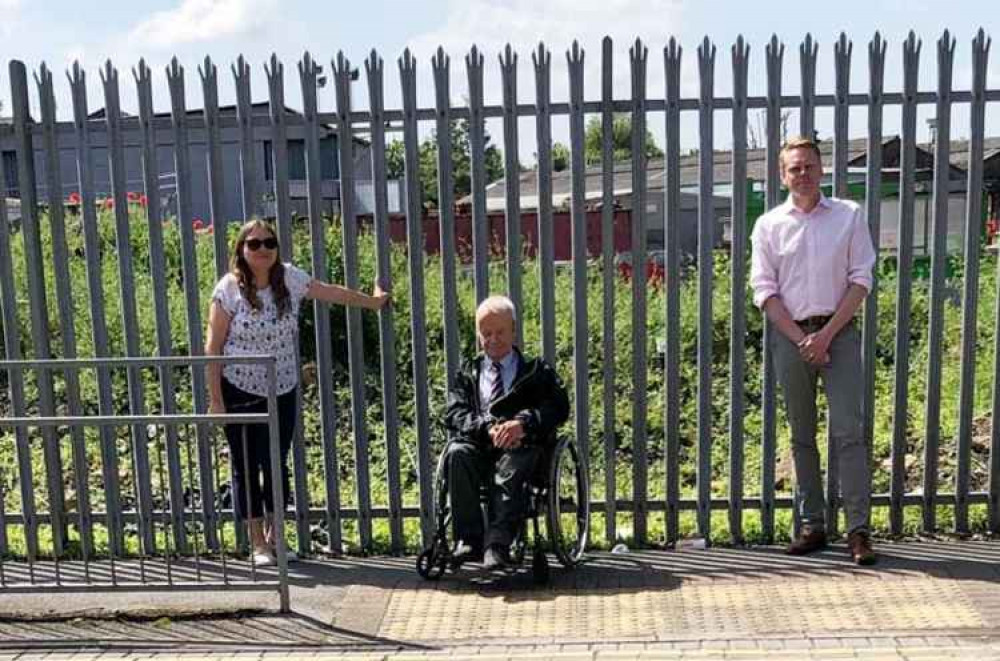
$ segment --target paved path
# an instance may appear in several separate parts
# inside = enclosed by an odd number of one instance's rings
[[[46,594],[0,594],[0,652],[0,661],[15,658],[142,658],[480,658],[641,659],[860,658],[867,659],[1000,658],[1000,544],[986,541],[880,544],[881,562],[870,569],[850,565],[841,546],[808,558],[789,558],[775,548],[650,551],[620,555],[598,554],[575,572],[555,572],[550,586],[534,587],[527,573],[496,577],[470,569],[436,583],[422,582],[412,571],[412,558],[356,558],[294,564],[291,616],[272,613],[278,602],[272,593],[210,591],[170,594],[141,591]],[[216,615],[187,616],[208,610]]]

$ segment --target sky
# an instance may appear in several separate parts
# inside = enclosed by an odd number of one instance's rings
[[[418,61],[418,101],[422,107],[434,106],[431,58],[440,45],[451,59],[451,99],[460,106],[467,97],[464,58],[474,44],[486,55],[486,103],[501,102],[498,55],[508,43],[518,52],[518,97],[523,104],[534,101],[534,75],[531,55],[542,40],[552,52],[552,100],[565,101],[569,93],[565,53],[576,39],[585,52],[585,97],[599,99],[601,39],[609,35],[614,41],[615,95],[622,100],[630,97],[629,51],[638,37],[648,49],[647,95],[652,99],[664,94],[663,47],[674,36],[683,47],[682,96],[698,96],[697,49],[707,35],[716,48],[714,86],[716,97],[731,94],[730,48],[740,34],[750,45],[750,95],[766,92],[764,47],[773,34],[785,45],[783,94],[796,94],[799,88],[799,46],[808,32],[819,44],[817,92],[834,91],[833,46],[842,30],[853,42],[851,88],[854,93],[867,91],[867,45],[877,30],[887,41],[885,89],[898,92],[902,83],[902,43],[910,29],[922,40],[921,90],[936,89],[936,45],[946,28],[955,40],[954,89],[967,89],[971,83],[971,43],[979,27],[1000,37],[1000,2],[981,0],[844,0],[832,2],[709,0],[373,0],[362,2],[294,0],[157,0],[144,2],[63,0],[0,0],[0,38],[7,59],[22,59],[33,73],[43,61],[54,71],[59,118],[68,120],[71,107],[64,70],[78,60],[87,71],[91,110],[103,106],[99,70],[109,58],[120,71],[123,110],[136,112],[132,67],[143,57],[154,71],[154,106],[160,111],[170,109],[164,70],[175,55],[185,68],[188,107],[201,107],[199,68],[207,55],[219,66],[220,100],[224,105],[235,99],[230,65],[242,53],[253,66],[253,99],[267,100],[264,64],[273,52],[284,63],[286,102],[293,107],[302,107],[296,65],[306,50],[330,72],[330,60],[342,51],[362,73],[352,91],[355,107],[366,107],[368,93],[363,64],[374,48],[386,63],[386,107],[400,107],[397,59],[408,47]],[[532,162],[535,147],[533,119],[521,119],[519,147],[522,162]],[[686,112],[682,125],[682,147],[698,146],[697,115]],[[730,145],[729,114],[719,112],[715,119],[715,144],[722,147]],[[968,113],[957,105],[952,117],[952,137],[968,135]],[[1000,90],[1000,63],[995,43],[991,49],[988,87]],[[850,113],[850,134],[865,135],[867,111],[860,107]],[[987,133],[1000,136],[1000,103],[990,103],[987,112]],[[822,138],[832,130],[832,110],[819,110],[816,123]],[[899,132],[899,108],[885,111],[885,133]],[[919,138],[927,139],[926,120],[934,115],[933,105],[920,107]],[[9,81],[6,69],[0,71],[0,100],[9,111]],[[335,103],[330,84],[320,94],[321,110],[332,111]],[[650,128],[662,143],[662,115],[648,118]],[[566,120],[555,120],[554,138],[566,140]],[[503,136],[499,121],[487,125],[496,142]]]

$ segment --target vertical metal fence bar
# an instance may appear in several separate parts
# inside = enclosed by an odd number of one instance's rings
[[[420,512],[422,543],[425,547],[434,535],[434,509],[432,479],[433,466],[431,458],[428,394],[427,349],[425,298],[423,270],[423,240],[417,127],[416,60],[407,48],[398,61],[402,89],[404,120],[404,152],[405,170],[408,271],[410,286],[412,365],[415,400],[415,421],[417,445],[417,467],[420,492]],[[475,60],[481,68],[482,56],[472,56],[467,63]],[[477,275],[477,300],[480,281]]]
[[[633,441],[633,486],[634,532],[636,544],[645,544],[647,521],[647,399],[642,395],[646,392],[648,383],[646,345],[647,306],[646,295],[647,238],[646,233],[646,194],[647,180],[645,152],[646,61],[647,49],[638,38],[630,50],[632,132],[631,136],[632,210],[631,216],[632,310],[632,345],[633,349],[632,376],[634,393],[632,411]]]
[[[845,199],[848,195],[847,177],[848,155],[848,148],[850,64],[853,46],[842,32],[834,47],[835,75],[835,87],[833,165],[833,181],[832,194],[836,197]],[[827,462],[826,505],[825,517],[827,534],[834,538],[837,534],[840,486],[838,452],[835,439],[828,426],[827,443]],[[862,361],[866,369],[870,365],[870,361]]]
[[[216,276],[221,278],[228,270],[227,257],[227,220],[224,216],[223,206],[224,192],[224,180],[218,98],[218,72],[210,57],[206,56],[203,65],[199,67],[199,75],[202,83],[203,97],[203,110],[206,138],[206,167],[208,176],[209,202],[209,210],[213,232],[213,245]]]
[[[584,50],[575,42],[567,54],[570,83],[570,141],[575,148],[571,150],[571,197],[570,201],[573,281],[573,357],[574,429],[581,464],[585,474],[589,474],[590,445],[589,440],[589,374],[587,354],[588,328],[587,301],[587,216],[585,206],[586,184],[585,161],[582,147],[584,143],[584,119],[583,112],[584,90]]]
[[[317,376],[320,410],[320,436],[323,450],[325,497],[326,502],[325,513],[332,549],[340,551],[342,541],[338,464],[336,436],[337,425],[334,389],[330,314],[329,305],[316,299],[313,303],[314,314],[316,357],[318,367]],[[305,127],[305,145],[308,206],[313,277],[328,281],[329,270],[326,243],[327,226],[322,211],[321,182],[322,178],[321,165],[317,81],[321,68],[306,51],[298,65],[303,102],[303,115]]]
[[[747,132],[748,114],[747,107],[749,48],[741,34],[731,50],[733,73],[733,100],[732,123],[733,142],[732,163],[731,231],[730,370],[729,427],[729,518],[730,538],[733,543],[741,543],[743,538],[742,507],[744,476],[744,440],[746,329],[746,306],[747,208]]]
[[[199,298],[199,285],[198,264],[193,226],[192,201],[192,173],[190,159],[184,80],[184,69],[175,57],[166,71],[171,101],[177,204],[177,218],[181,241],[181,259],[186,310],[188,350],[191,356],[203,355],[201,304]],[[211,469],[211,445],[208,426],[199,423],[196,428],[198,458],[200,499],[203,521],[205,543],[209,549],[217,549],[217,514],[215,508],[215,494]],[[194,410],[200,414],[207,411],[205,370],[196,367],[191,370]]]
[[[517,73],[518,56],[508,43],[503,54],[499,58],[501,70],[503,94],[503,140],[505,195],[505,221],[507,288],[507,294],[513,302],[516,310],[520,311],[522,320],[525,318],[523,306],[521,266],[520,164],[518,154]],[[523,321],[515,325],[515,341],[518,346],[523,346],[523,329],[524,325]]]
[[[26,69],[22,61],[12,60],[9,66],[11,82],[11,97],[15,148],[18,167],[19,190],[21,198],[21,223],[31,316],[31,330],[35,359],[47,359],[51,357],[48,324],[48,313],[44,277],[44,264],[41,231],[37,197],[34,155]],[[45,461],[53,548],[59,552],[65,547],[64,495],[62,485],[62,466],[58,436],[54,428],[42,428],[41,433]],[[38,374],[39,407],[42,415],[52,415],[54,411],[52,375],[49,371]]]
[[[274,508],[272,526],[277,533],[274,540],[278,571],[279,610],[283,613],[290,613],[290,601],[288,575],[288,559],[284,529],[284,507],[276,505],[285,502],[284,488],[282,474],[283,473],[277,403],[277,373],[276,360],[272,359],[267,363],[268,379],[267,403],[268,407],[268,429],[271,470]]]
[[[869,82],[867,160],[865,209],[872,241],[876,255],[880,255],[883,147],[883,98],[884,68],[886,44],[877,31],[869,47]],[[869,468],[871,468],[874,443],[875,405],[875,370],[877,333],[877,306],[878,268],[873,271],[873,287],[865,302],[863,334],[863,362],[865,373],[865,393],[863,399],[863,438],[869,452]]]
[[[451,144],[452,124],[450,98],[450,59],[440,47],[432,60],[432,68],[435,82],[438,194],[442,283],[446,377],[449,389],[459,368],[461,351],[457,329],[458,309],[457,302],[455,226],[454,205],[454,177]]]
[[[101,72],[105,101],[109,167],[115,227],[115,241],[118,254],[118,271],[123,330],[126,356],[133,357],[141,355],[135,288],[134,268],[130,235],[123,137],[120,122],[121,117],[118,73],[109,60]],[[141,552],[147,554],[155,552],[154,533],[151,525],[152,503],[151,485],[145,431],[141,425],[133,425],[130,429],[138,501],[136,506],[139,522],[139,532],[142,543]],[[135,367],[127,369],[129,397],[129,409],[133,415],[141,415],[145,410],[142,373]]]
[[[916,103],[921,43],[911,30],[903,48],[904,62],[904,86],[902,112],[902,133],[900,161],[899,218],[897,230],[897,294],[896,303],[893,426],[891,461],[890,510],[890,533],[896,535],[903,532],[903,501],[906,472],[905,461],[908,437],[908,413],[910,334],[914,221],[915,215],[916,121]]]
[[[195,529],[195,534],[192,535],[193,540],[194,564],[196,580],[201,581],[201,536],[197,534],[197,499],[193,496],[184,500],[189,506],[190,522]],[[195,452],[192,448],[192,435],[190,425],[185,425],[183,436],[186,446],[186,462],[188,482],[188,489],[193,494],[197,487],[194,475],[194,460]]]
[[[474,278],[477,304],[489,295],[489,245],[491,237],[485,188],[487,184],[485,169],[485,121],[483,111],[483,56],[474,45],[465,59],[467,68],[470,118],[469,125],[470,156],[471,160],[472,227]]]
[[[801,81],[799,118],[800,122],[800,135],[811,139],[815,137],[815,92],[816,70],[818,51],[818,44],[813,39],[810,33],[807,33],[804,40],[799,49]]]
[[[157,354],[164,357],[173,355],[166,269],[159,189],[159,175],[152,95],[152,73],[144,60],[140,60],[138,69],[133,71],[136,82],[139,106],[139,127],[142,143],[141,149],[144,187],[147,201],[146,212],[149,240],[149,258],[156,328]],[[182,472],[177,428],[173,425],[166,425],[164,430],[171,519],[175,545],[178,550],[187,551],[187,536],[183,518]],[[162,410],[164,414],[176,413],[176,395],[172,368],[163,365],[159,370]]]
[[[680,155],[680,87],[682,48],[672,36],[664,52],[666,89],[665,135],[665,197],[664,201],[665,281],[666,292],[665,311],[666,341],[664,359],[665,400],[664,407],[665,447],[666,543],[675,543],[679,536],[680,483],[680,364],[681,358],[680,335]]]
[[[394,413],[398,410],[394,315],[391,306],[379,311],[380,373],[381,377],[386,451],[390,537],[390,548],[393,553],[402,553],[405,543],[403,526],[402,495],[398,418]],[[372,179],[374,186],[374,226],[376,238],[376,282],[385,291],[392,291],[391,251],[387,196],[385,132],[384,128],[383,61],[374,50],[365,64],[370,96],[372,160]],[[450,179],[441,180],[441,173],[451,167],[443,168],[439,155],[439,199],[442,210],[442,263],[445,301],[446,355],[452,350],[456,371],[458,358],[457,332],[448,329],[458,317],[455,307],[454,224],[451,207],[451,190]],[[444,200],[447,200],[450,232],[449,251],[445,250]],[[445,90],[447,90],[447,58],[439,48],[435,71],[443,64],[445,72]],[[446,362],[450,379],[452,372],[452,365]],[[446,305],[450,295],[451,310]],[[453,345],[447,346],[449,334]],[[445,123],[446,135],[450,124]]]
[[[260,213],[256,187],[257,182],[256,147],[254,140],[253,111],[251,92],[251,76],[250,67],[242,54],[231,67],[236,91],[236,112],[238,128],[242,211],[244,222]],[[248,549],[247,529],[234,504],[235,545],[240,549]],[[331,531],[331,544],[333,537],[333,531]],[[231,470],[231,475],[236,471]]]
[[[77,172],[80,190],[82,223],[94,353],[96,357],[102,358],[110,355],[105,305],[99,228],[96,207],[90,131],[88,123],[87,90],[84,71],[76,61],[67,76],[72,90]],[[114,558],[124,552],[119,481],[119,466],[113,428],[102,426],[99,431],[102,471],[109,553],[112,573],[114,573]],[[108,367],[98,367],[96,371],[99,415],[113,415],[111,375]]]
[[[537,189],[538,262],[540,285],[540,305],[542,356],[550,364],[555,365],[556,346],[555,333],[554,241],[552,190],[552,176],[553,170],[551,120],[551,53],[541,42],[532,56],[536,82],[536,140],[538,152]]]
[[[974,407],[980,251],[982,224],[983,171],[985,120],[985,94],[989,47],[984,31],[980,29],[972,45],[973,74],[970,110],[970,129],[966,207],[962,318],[961,365],[956,482],[955,523],[956,532],[963,533],[968,531],[968,504],[971,438]]]
[[[10,261],[11,250],[6,199],[8,195],[6,184],[6,174],[4,164],[0,162],[0,196],[4,201],[0,206],[0,329],[3,333],[2,340],[4,349],[3,359],[16,359],[21,356],[9,357],[11,341],[18,343],[20,338],[16,326],[16,305],[15,296],[12,291],[13,277]],[[6,510],[6,496],[8,491],[7,470],[0,472],[0,587],[6,584],[4,560],[8,553],[8,540]],[[6,377],[10,398],[13,404],[13,372],[8,372]],[[15,448],[19,447],[16,439],[19,437],[15,428]],[[15,344],[14,354],[19,354],[19,345]],[[13,335],[7,329],[13,329]]]
[[[17,315],[17,292],[14,279],[11,246],[10,226],[7,211],[6,198],[8,194],[6,172],[1,170],[0,189],[5,200],[0,206],[0,312],[2,316],[3,342],[5,358],[9,360],[22,360],[20,332]],[[22,528],[29,563],[30,581],[34,582],[33,565],[38,553],[38,534],[33,469],[29,440],[26,427],[14,427],[14,433],[19,477],[18,481],[21,500]],[[8,370],[7,377],[12,414],[19,417],[24,416],[26,411],[23,370]],[[6,554],[6,540],[0,552]],[[6,168],[0,163],[0,169]]]
[[[265,63],[264,67],[268,82],[269,94],[269,109],[271,129],[271,145],[274,206],[279,239],[286,252],[283,257],[291,261],[292,229],[289,183],[289,166],[287,128],[284,89],[283,65],[278,59],[276,54],[272,54],[269,64]]]
[[[698,441],[697,468],[697,521],[699,534],[708,541],[711,532],[712,436],[712,356],[714,319],[712,307],[714,266],[713,254],[715,229],[714,188],[714,102],[714,68],[716,49],[706,36],[698,50],[700,91],[699,110],[699,184],[698,207],[698,296],[699,300],[697,357],[698,377],[698,403],[697,407]]]
[[[264,67],[268,82],[273,182],[273,191],[279,241],[282,246],[281,258],[293,263],[294,251],[290,197],[288,144],[284,86],[283,65],[274,53]],[[292,446],[293,475],[295,500],[295,518],[299,553],[308,554],[311,543],[308,518],[309,506],[303,425],[296,425]],[[302,389],[298,388],[296,398],[296,410],[302,411]],[[297,373],[301,373],[301,356],[296,356]]]
[[[812,38],[808,32],[800,48],[800,63],[801,81],[799,117],[800,123],[799,135],[814,139],[818,136],[815,130],[815,86],[818,45]],[[836,450],[828,426],[827,441],[827,456],[826,505],[825,518],[829,527],[832,517],[829,493],[836,493],[837,482],[833,473],[836,463],[835,458]],[[799,507],[794,507],[793,512],[793,534],[798,534],[800,525]],[[816,439],[817,448],[820,442]]]
[[[172,557],[174,552],[179,550],[171,541],[171,533],[174,511],[171,511],[169,518],[166,514],[167,506],[174,507],[164,499],[162,508],[160,512],[162,519],[162,533],[164,538],[163,555],[167,584],[173,584]],[[164,467],[164,443],[155,442],[156,454],[155,459],[157,474],[161,488],[169,484]],[[173,491],[168,486],[168,497],[173,495]],[[171,425],[163,425],[167,427]]]
[[[927,369],[923,490],[923,525],[926,533],[936,529],[936,498],[938,487],[938,465],[941,430],[940,426],[941,390],[941,358],[944,329],[944,311],[946,278],[948,218],[948,199],[950,195],[950,165],[949,161],[950,139],[952,72],[954,49],[954,40],[946,29],[938,44],[938,90],[936,110],[937,127],[934,148],[933,211],[933,232],[928,346],[929,358]]]
[[[362,551],[371,552],[372,535],[370,473],[368,461],[369,451],[369,441],[365,418],[363,334],[361,324],[361,311],[357,308],[350,306],[347,310],[347,332],[352,421],[356,459],[356,482],[358,505],[358,526]],[[339,136],[340,187],[345,281],[347,287],[357,289],[359,284],[357,216],[355,212],[353,158],[353,142],[351,126],[351,65],[343,53],[339,53],[333,65],[335,79]]]
[[[991,426],[990,456],[988,484],[989,496],[989,527],[991,532],[1000,532],[1000,425],[995,422],[1000,416],[1000,334],[997,334],[994,341],[993,384],[991,399],[991,415],[994,422]],[[1000,328],[1000,304],[995,307],[993,328]],[[1000,301],[1000,272],[996,276],[995,291],[995,299]]]
[[[256,187],[256,156],[255,151],[250,66],[241,54],[232,68],[237,97],[236,112],[239,135],[241,192],[243,220],[247,220],[258,213],[258,203]]]
[[[42,123],[42,138],[46,167],[45,171],[55,284],[63,357],[71,359],[77,356],[76,337],[73,314],[74,308],[64,214],[62,177],[60,155],[56,130],[56,108],[51,71],[43,63],[35,78],[38,86]],[[88,560],[93,548],[89,486],[84,429],[73,426],[70,430],[73,469],[81,547],[84,557]],[[79,372],[71,369],[64,372],[66,406],[70,415],[82,415]],[[55,559],[59,560],[63,547],[56,547]]]
[[[762,533],[765,543],[771,543],[774,538],[775,508],[776,432],[776,400],[777,388],[773,361],[772,338],[776,330],[764,315],[762,344],[763,348],[762,364],[763,374],[762,388],[761,491],[761,517]],[[767,73],[767,111],[765,207],[771,209],[779,203],[781,194],[780,185],[781,97],[781,75],[784,46],[774,34],[765,49]]]
[[[601,78],[601,180],[602,184],[601,221],[602,309],[603,316],[602,331],[602,407],[604,450],[605,510],[605,540],[612,544],[617,538],[617,509],[616,505],[617,485],[616,475],[617,447],[615,405],[615,307],[614,182],[614,157],[612,139],[614,115],[613,110],[613,43],[611,37],[605,37],[602,41]]]

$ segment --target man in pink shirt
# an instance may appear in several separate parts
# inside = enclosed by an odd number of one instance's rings
[[[792,433],[792,450],[797,483],[796,505],[802,524],[800,535],[787,547],[788,554],[801,555],[826,547],[827,538],[824,517],[825,504],[819,454],[816,441],[816,385],[821,375],[830,409],[829,425],[838,453],[841,492],[847,524],[849,550],[856,564],[871,564],[876,561],[869,534],[871,482],[867,450],[862,433],[861,342],[853,317],[872,286],[872,268],[876,259],[863,211],[852,201],[824,197],[820,188],[823,172],[819,148],[813,140],[800,138],[789,141],[780,152],[782,182],[789,190],[788,200],[759,218],[752,233],[751,285],[755,304],[762,309],[777,331],[772,337],[774,363]]]

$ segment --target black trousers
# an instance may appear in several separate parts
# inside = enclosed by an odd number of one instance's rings
[[[517,449],[505,451],[460,440],[453,440],[445,449],[455,537],[475,547],[493,545],[510,546],[526,514],[528,505],[525,484],[531,478],[542,452],[540,446],[524,445]],[[488,530],[484,532],[480,493],[485,486],[488,490],[487,506],[489,523]]]
[[[243,518],[260,518],[266,513],[274,512],[273,484],[268,429],[267,424],[226,424],[225,432],[231,454],[232,488],[236,513]],[[282,483],[286,507],[290,501],[290,482],[287,459],[296,424],[296,389],[277,397]],[[232,413],[267,413],[267,398],[245,392],[222,378],[222,393],[226,411]]]

